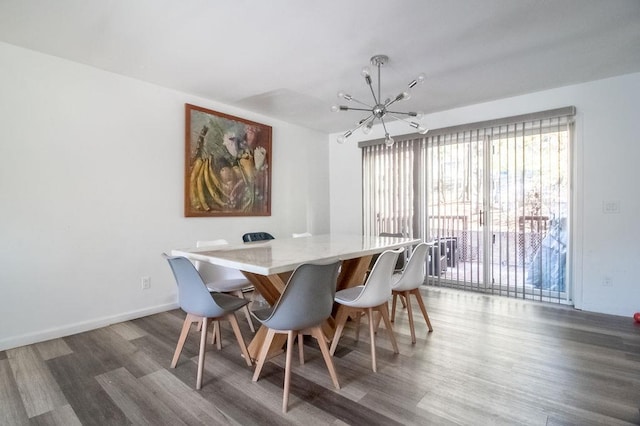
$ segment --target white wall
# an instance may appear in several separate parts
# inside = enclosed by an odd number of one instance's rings
[[[267,231],[281,238],[296,232],[326,233],[329,229],[328,149],[326,135],[210,101],[2,43],[0,45],[0,350],[84,330],[176,306],[175,283],[161,253],[174,248],[192,246],[197,239],[223,238],[236,243],[246,231]],[[266,217],[222,218],[183,218],[184,103],[191,103],[273,126],[272,216]],[[151,276],[151,290],[141,290],[141,276]]]
[[[638,162],[640,158],[640,73],[581,84],[460,108],[426,116],[422,123],[433,129],[444,127],[574,105],[577,109],[576,134],[574,152],[575,175],[574,186],[575,213],[573,220],[575,234],[573,257],[573,279],[576,292],[574,296],[576,307],[590,311],[629,316],[640,310],[640,216],[640,191],[638,187]],[[343,145],[335,143],[337,134],[331,135],[330,152],[331,169],[330,182],[332,232],[361,231],[361,157],[356,143],[360,140],[381,138],[380,128],[366,138],[358,131]],[[618,201],[622,211],[618,214],[603,214],[603,202]],[[407,125],[393,126],[392,134],[407,133]],[[603,286],[605,276],[611,280],[612,286]]]

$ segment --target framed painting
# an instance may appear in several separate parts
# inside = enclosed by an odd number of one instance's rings
[[[184,204],[186,217],[259,216],[271,216],[271,170],[272,128],[269,126],[185,103],[186,124],[185,139],[185,189]]]

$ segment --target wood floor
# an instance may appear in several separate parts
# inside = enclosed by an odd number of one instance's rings
[[[417,344],[411,345],[406,310],[399,311],[395,324],[401,354],[395,356],[384,331],[378,333],[378,374],[372,372],[365,320],[357,343],[349,323],[334,358],[342,389],[335,391],[315,341],[305,343],[306,363],[300,367],[295,356],[288,414],[281,414],[284,355],[278,356],[266,365],[258,382],[251,382],[252,371],[243,361],[228,324],[223,325],[223,350],[208,347],[202,391],[195,390],[198,337],[193,329],[176,369],[169,367],[184,315],[181,311],[171,311],[72,336],[0,352],[0,425],[139,425],[289,425],[431,425],[607,425],[640,424],[640,327],[629,318],[586,313],[561,306],[536,303],[430,287],[423,292],[434,330],[428,334],[423,320],[417,318]],[[247,341],[250,332],[243,316],[238,318]]]

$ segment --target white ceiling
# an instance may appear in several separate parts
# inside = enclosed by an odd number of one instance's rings
[[[345,131],[365,115],[354,112],[330,113],[330,106],[339,103],[335,93],[341,89],[370,104],[373,99],[359,72],[373,54],[387,54],[391,60],[382,70],[382,98],[394,96],[422,71],[428,76],[425,84],[415,89],[410,100],[396,104],[398,111],[417,110],[427,113],[561,86],[640,71],[640,0],[329,0],[315,1],[287,0],[0,0],[0,41],[63,58],[232,105],[325,132]]]

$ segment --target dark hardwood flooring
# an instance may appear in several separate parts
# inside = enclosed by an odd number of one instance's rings
[[[229,425],[348,425],[611,425],[640,424],[640,326],[628,318],[587,313],[565,307],[438,288],[424,288],[423,293],[434,331],[428,334],[423,318],[416,316],[418,343],[411,345],[406,310],[399,310],[394,326],[401,352],[395,355],[383,329],[377,334],[378,374],[372,372],[366,321],[362,324],[359,342],[355,342],[353,324],[349,324],[334,356],[341,389],[334,389],[315,341],[305,341],[306,364],[300,366],[295,355],[288,414],[281,414],[284,355],[276,357],[266,365],[258,382],[251,382],[252,370],[244,364],[228,324],[223,324],[223,350],[219,351],[209,344],[202,391],[195,391],[198,333],[193,329],[176,369],[168,368],[184,316],[179,309],[67,337],[0,352],[0,425]],[[251,335],[243,315],[238,318],[247,342]]]

